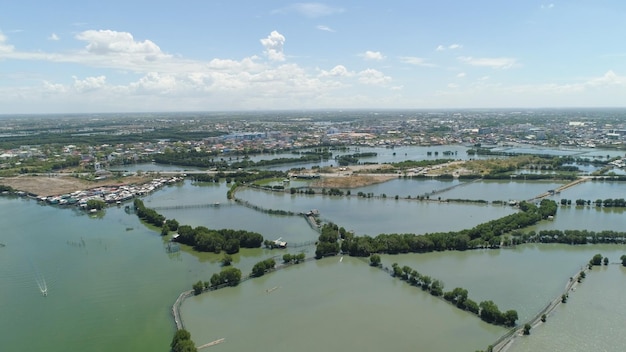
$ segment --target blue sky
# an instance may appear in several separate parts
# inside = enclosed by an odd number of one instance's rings
[[[513,1],[494,0],[384,1],[357,0],[328,2],[169,0],[56,1],[43,6],[41,1],[23,0],[3,4],[0,13],[0,113],[39,113],[330,109],[613,107],[626,107],[626,4],[623,0]]]

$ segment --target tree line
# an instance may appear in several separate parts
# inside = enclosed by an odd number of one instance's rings
[[[415,253],[449,250],[463,250],[481,248],[499,248],[503,241],[502,235],[514,230],[532,225],[543,219],[556,214],[557,205],[553,200],[543,199],[539,206],[526,202],[521,202],[519,206],[521,211],[501,218],[477,225],[473,228],[450,232],[428,233],[423,235],[411,234],[380,234],[375,237],[365,236],[355,236],[351,233],[345,231],[342,236],[341,251],[352,256],[368,256],[374,253],[384,253],[393,254],[410,252]],[[325,251],[322,253],[332,253],[332,251]]]
[[[219,253],[223,250],[228,254],[238,253],[241,248],[260,248],[263,242],[263,237],[261,234],[244,230],[222,229],[217,230],[208,228],[204,226],[200,226],[193,228],[188,225],[181,225],[174,219],[167,219],[153,209],[145,207],[142,200],[136,198],[134,201],[135,210],[138,217],[152,225],[162,227],[161,235],[167,235],[171,231],[178,231],[178,235],[174,241],[191,246],[198,251]]]
[[[488,323],[510,327],[514,327],[519,316],[516,310],[508,310],[502,313],[494,302],[489,300],[477,303],[468,297],[468,290],[460,287],[455,288],[451,291],[444,292],[444,283],[427,275],[421,274],[409,266],[400,267],[397,263],[392,263],[391,275],[404,281],[413,286],[419,287],[436,297],[440,297],[456,306],[457,308],[471,312],[477,315],[484,321]],[[378,266],[379,260],[375,254],[370,257],[371,265]]]

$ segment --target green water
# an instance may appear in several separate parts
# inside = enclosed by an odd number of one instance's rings
[[[164,239],[121,208],[113,207],[94,217],[79,211],[39,205],[33,200],[0,197],[0,266],[0,299],[2,351],[166,351],[174,331],[171,307],[178,294],[199,280],[207,281],[219,269],[220,254],[194,252],[187,248],[175,254],[166,253]],[[183,319],[198,345],[223,337],[227,341],[214,349],[237,351],[253,349],[272,350],[369,350],[472,351],[486,348],[504,329],[484,324],[480,320],[395,279],[357,259],[333,257],[296,266],[231,288],[192,298],[183,304]],[[531,316],[562,290],[569,278],[596,253],[601,252],[615,262],[626,250],[626,246],[601,246],[530,245],[504,250],[431,253],[418,255],[383,256],[384,266],[397,262],[444,281],[446,291],[458,286],[467,288],[473,300],[491,299],[503,309],[517,309],[521,318]],[[243,195],[262,205],[280,206],[291,210],[318,208],[324,216],[357,233],[414,232],[463,228],[511,213],[513,208],[371,199],[279,195],[247,190]],[[317,236],[300,217],[271,216],[229,203],[225,198],[226,185],[195,185],[188,183],[166,188],[144,199],[148,206],[172,207],[159,211],[183,224],[249,229],[261,232],[267,238],[280,236],[293,243]],[[623,212],[567,209],[560,209],[554,222],[544,222],[538,226],[571,225],[582,229],[594,225],[619,230],[623,223]],[[234,265],[246,275],[259,260],[302,251],[312,256],[312,246],[288,250],[247,249],[234,256]],[[598,283],[597,297],[607,296],[607,302],[618,301],[623,269],[616,265],[608,267],[609,279]],[[549,337],[561,332],[546,327],[546,339],[538,329],[533,333],[539,344],[525,350],[553,350]],[[581,312],[587,318],[606,317],[608,325],[618,326],[624,319],[600,308]],[[611,352],[624,344],[612,329],[597,335]],[[174,209],[176,205],[216,203],[225,205],[217,208]],[[48,290],[45,298],[38,287],[44,279]],[[499,184],[494,191],[506,193],[507,184]],[[574,294],[569,307],[577,307]],[[549,319],[556,324],[560,313]],[[266,289],[279,287],[268,295]],[[623,310],[616,302],[616,313]]]
[[[182,310],[185,325],[199,345],[225,337],[225,343],[218,345],[221,351],[269,350],[281,352],[297,349],[305,351],[367,351],[380,350],[403,351],[472,351],[482,348],[505,332],[505,329],[484,323],[473,316],[461,311],[426,293],[392,278],[383,271],[370,267],[358,259],[346,257],[340,262],[338,256],[298,265],[248,281],[238,286],[199,295],[186,301]]]
[[[626,336],[623,332],[623,323],[626,319],[626,301],[622,295],[626,287],[626,269],[620,265],[611,265],[607,267],[595,268],[582,283],[577,286],[575,291],[569,294],[568,303],[560,305],[553,313],[548,316],[546,323],[540,325],[531,330],[531,335],[522,337],[516,339],[509,352],[551,351],[558,352],[584,352],[589,351],[622,352],[626,343]]]

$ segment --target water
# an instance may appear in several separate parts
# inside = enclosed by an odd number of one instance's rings
[[[568,299],[568,303],[560,305],[553,313],[549,315],[546,322],[531,330],[531,335],[515,339],[515,343],[509,348],[509,352],[547,351],[562,352],[584,352],[589,351],[622,352],[626,343],[626,336],[623,332],[622,325],[626,318],[626,302],[623,298],[623,293],[626,288],[626,269],[620,265],[611,265],[607,267],[595,268],[577,288],[575,292],[571,292]]]
[[[3,317],[0,321],[3,350],[12,351],[24,350],[37,351],[108,351],[115,350],[154,351],[166,351],[173,332],[173,323],[169,313],[171,305],[180,291],[199,279],[210,276],[215,268],[200,265],[194,257],[182,252],[174,255],[167,255],[158,234],[145,228],[136,218],[117,208],[109,208],[104,218],[96,219],[72,210],[41,206],[32,201],[0,198],[0,229],[0,242],[6,245],[0,249],[0,307]],[[45,285],[47,296],[43,296],[39,285]]]
[[[323,219],[334,222],[349,231],[353,231],[359,235],[369,235],[373,236],[383,233],[412,233],[421,234],[435,232],[444,232],[469,228],[490,220],[502,217],[515,212],[514,208],[506,206],[446,203],[434,201],[423,201],[387,198],[363,198],[354,196],[348,197],[292,195],[281,192],[265,192],[254,189],[244,189],[237,192],[237,197],[255,204],[272,209],[290,210],[296,212],[306,212],[312,209],[317,209]],[[358,190],[352,190],[353,194],[357,194]]]
[[[197,253],[184,246],[180,252],[168,254],[158,230],[145,226],[121,207],[109,207],[102,216],[93,216],[74,210],[40,205],[28,199],[0,197],[0,262],[0,311],[5,319],[0,320],[3,350],[13,351],[25,349],[37,351],[167,351],[174,329],[170,308],[177,296],[198,280],[207,281],[219,268],[223,254]],[[374,349],[440,351],[485,349],[504,329],[484,324],[480,320],[393,278],[358,259],[333,257],[300,265],[227,289],[192,298],[183,305],[183,318],[198,345],[224,337],[227,342],[215,348],[238,351],[260,347],[275,350],[319,348],[322,340],[326,349],[365,350]],[[446,290],[465,286],[474,300],[491,299],[503,309],[517,309],[521,317],[531,316],[562,290],[568,279],[597,252],[615,261],[626,252],[626,246],[525,245],[512,249],[383,256],[385,266],[397,262],[444,281]],[[319,208],[323,216],[360,235],[399,232],[421,233],[465,228],[515,212],[512,207],[371,198],[307,196],[244,190],[241,195],[258,205],[297,211]],[[300,217],[272,216],[233,204],[225,199],[228,185],[184,183],[161,190],[144,199],[148,206],[170,207],[159,211],[183,224],[213,228],[238,228],[261,232],[267,238],[280,237],[294,243],[317,236]],[[623,213],[617,210],[604,211],[560,207],[554,222],[543,221],[539,226],[561,223],[588,229],[599,224],[621,230]],[[312,246],[285,250],[252,249],[233,255],[233,265],[248,274],[256,262],[273,256],[279,263],[283,254],[303,251],[312,257]],[[624,319],[598,310],[586,310],[585,319],[606,319],[608,325],[619,326]],[[600,297],[622,291],[619,276],[610,277],[595,294]],[[608,329],[597,335],[610,351],[623,346],[623,341]],[[520,185],[513,183],[496,184],[491,192],[508,194]],[[184,209],[172,208],[178,205],[220,202],[220,207]],[[397,185],[421,185],[421,181],[397,180]],[[584,284],[592,288],[594,272]],[[44,297],[39,286],[45,283],[48,295]],[[265,289],[280,287],[268,295]],[[560,334],[560,330],[553,330],[547,336]],[[576,299],[572,294],[571,307],[575,307]]]
[[[481,180],[438,194],[444,199],[460,199],[485,200],[490,201],[499,200],[503,201],[514,200],[527,200],[533,198],[550,190],[553,190],[563,185],[565,182],[537,181],[525,181],[493,180]]]
[[[225,337],[225,342],[218,347],[223,351],[269,350],[276,351],[293,351],[294,347],[305,350],[360,351],[381,350],[404,351],[415,350],[426,351],[471,351],[483,348],[507,330],[484,323],[472,315],[459,310],[421,290],[403,283],[355,258],[346,257],[340,263],[338,258],[334,257],[302,264],[246,282],[236,287],[203,294],[187,300],[182,309],[185,325],[199,345]]]

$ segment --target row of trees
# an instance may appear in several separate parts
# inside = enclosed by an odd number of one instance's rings
[[[142,200],[136,198],[134,201],[136,212],[139,218],[151,224],[162,228],[161,235],[167,235],[171,231],[178,231],[177,242],[192,246],[197,251],[220,253],[223,249],[228,254],[233,254],[239,252],[240,248],[257,248],[261,246],[263,242],[263,236],[259,233],[242,230],[223,229],[217,230],[209,229],[204,226],[200,226],[193,228],[188,225],[181,225],[174,219],[167,219],[153,209],[145,207]]]
[[[520,205],[521,212],[510,215],[478,225],[476,227],[455,232],[437,233],[428,233],[423,235],[409,234],[380,234],[375,237],[365,236],[355,236],[351,233],[344,232],[342,236],[343,240],[341,247],[342,252],[355,256],[368,256],[374,253],[385,253],[392,254],[412,252],[416,253],[449,250],[462,250],[488,247],[493,248],[499,248],[504,240],[501,236],[513,230],[531,225],[556,213],[557,206],[553,200],[542,200],[539,207],[523,201]]]
[[[165,217],[153,209],[145,207],[145,206],[142,200],[138,198],[134,198],[134,206],[137,216],[142,220],[150,224],[155,226],[162,227],[166,219]]]
[[[234,267],[229,266],[222,269],[219,273],[215,273],[211,276],[210,281],[199,281],[192,285],[193,290],[195,295],[201,294],[204,290],[215,289],[223,285],[232,286],[237,286],[240,282],[242,278],[242,271]]]
[[[508,244],[515,245],[525,243],[560,243],[571,244],[622,243],[626,243],[626,232],[622,232],[610,230],[605,230],[597,232],[586,230],[550,230],[532,231],[524,232],[520,230],[515,230],[511,232],[511,237]]]
[[[609,198],[603,200],[601,199],[597,199],[593,202],[596,207],[626,207],[626,199],[622,198],[615,199]],[[575,203],[576,207],[577,206],[591,205],[592,201],[591,200],[577,199],[576,198]],[[567,205],[572,205],[572,200],[563,198],[560,200],[560,204],[564,206]]]
[[[469,298],[467,290],[459,287],[447,292],[443,292],[444,286],[442,281],[420,273],[408,266],[401,267],[396,263],[392,263],[392,276],[399,278],[416,287],[420,287],[425,291],[430,292],[433,296],[440,297],[453,304],[458,308],[479,315],[481,319],[488,323],[510,327],[514,327],[518,318],[518,313],[514,310],[509,310],[505,312],[501,312],[496,304],[492,301],[483,301],[478,304]],[[380,262],[380,258],[377,254],[370,257],[370,264],[375,265]]]

